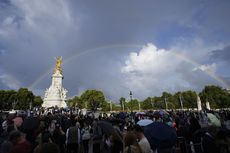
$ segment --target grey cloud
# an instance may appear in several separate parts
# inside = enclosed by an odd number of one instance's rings
[[[230,63],[230,46],[225,47],[224,49],[211,51],[210,55],[212,60],[218,60],[222,62],[224,61],[225,62]]]
[[[130,52],[138,52],[140,48],[130,47],[110,47],[86,53],[86,51],[95,48],[120,44],[136,44],[145,45],[150,42],[161,45],[164,49],[167,44],[166,39],[172,41],[184,35],[178,29],[174,31],[173,27],[189,29],[197,37],[206,38],[213,38],[212,43],[217,44],[219,36],[215,37],[219,29],[226,31],[225,40],[229,40],[228,28],[230,24],[228,18],[223,12],[228,12],[227,7],[230,3],[226,1],[216,7],[216,3],[211,2],[187,1],[180,0],[172,1],[124,1],[77,1],[73,0],[69,1],[61,0],[53,1],[48,0],[38,1],[34,0],[22,1],[0,1],[0,69],[2,74],[9,74],[19,80],[21,86],[28,87],[36,81],[40,79],[33,88],[36,93],[43,95],[42,91],[50,85],[53,68],[55,63],[54,56],[63,56],[63,61],[67,60],[74,55],[81,55],[68,62],[63,64],[64,80],[64,87],[68,89],[70,97],[79,93],[83,90],[90,88],[94,88],[103,90],[107,96],[114,100],[122,96],[127,97],[129,90],[131,90],[127,84],[131,82],[126,82],[124,74],[121,73],[121,67],[123,67]],[[214,81],[212,80],[204,81],[206,80],[199,81],[199,75],[187,74],[182,80],[187,78],[191,83],[191,88],[196,88],[195,84],[200,88],[206,83]],[[172,86],[169,81],[164,84],[168,90],[174,91],[178,89],[185,89],[186,84],[182,81]],[[160,89],[153,89],[145,93],[138,93],[141,98],[149,94],[161,93]],[[12,19],[7,26],[4,24],[10,16]],[[210,39],[205,39],[204,44],[208,46]],[[160,41],[158,37],[164,34],[165,38]],[[209,24],[217,30],[217,32],[208,27]],[[1,83],[0,88],[6,88],[5,84]],[[183,37],[183,39],[189,40],[194,38]],[[184,69],[179,72],[183,75]],[[42,78],[44,73],[48,74]],[[208,77],[203,74],[203,78]],[[198,54],[197,50],[194,54]],[[4,81],[0,78],[0,82]],[[188,40],[187,44],[191,43]],[[173,36],[171,32],[175,33]]]

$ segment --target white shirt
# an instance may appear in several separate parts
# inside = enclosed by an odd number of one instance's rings
[[[145,137],[141,139],[138,143],[142,151],[142,153],[153,153],[153,151],[152,151],[149,143],[147,139],[145,138],[147,137]]]

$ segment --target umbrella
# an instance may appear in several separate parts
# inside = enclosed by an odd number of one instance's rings
[[[136,116],[139,115],[145,115],[145,112],[136,112]]]
[[[125,120],[116,118],[112,118],[112,119],[105,120],[108,122],[112,124],[113,125],[118,124],[116,125],[120,124],[118,125],[124,125],[126,123]]]
[[[141,126],[146,126],[152,123],[153,123],[153,121],[149,119],[143,119],[145,120],[141,120],[136,123]]]
[[[168,112],[166,111],[161,109],[159,112],[160,115],[162,116],[166,114],[168,115]]]
[[[104,121],[98,121],[98,124],[97,125],[102,129],[102,133],[107,134],[111,134],[114,130],[114,129],[111,123]]]
[[[36,130],[39,126],[40,122],[38,118],[34,117],[28,117],[30,118],[26,118],[22,124],[21,127],[22,131],[25,132],[29,130]]]
[[[175,129],[163,123],[159,122],[154,122],[144,127],[144,133],[150,144],[152,148],[153,149],[158,148],[170,148],[176,143],[177,139],[177,135]]]
[[[124,119],[125,119],[126,115],[126,113],[125,112],[121,112],[118,114],[119,118]]]
[[[213,126],[220,127],[221,126],[221,122],[220,121],[215,115],[211,113],[207,113],[207,116],[210,122]]]
[[[22,125],[23,121],[21,117],[17,117],[13,119],[14,123],[16,126],[16,127],[20,127]]]

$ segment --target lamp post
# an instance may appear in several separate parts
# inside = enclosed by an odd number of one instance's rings
[[[151,97],[150,99],[150,103],[151,101],[152,108],[154,108],[154,103]]]
[[[133,95],[131,90],[129,96],[130,94],[130,99],[132,102],[132,95]]]
[[[140,101],[138,101],[139,113],[141,110]]]
[[[15,108],[18,102],[18,101],[17,97],[13,102],[12,105],[12,109],[15,110]]]
[[[132,98],[132,92],[131,90],[129,94],[130,98],[130,107],[131,113],[133,111],[133,107]]]
[[[16,103],[15,100],[14,100],[12,104],[12,110],[16,109],[15,108]]]
[[[181,94],[180,93],[179,98],[181,106],[182,111],[183,109],[183,103]]]
[[[85,101],[84,105],[85,103],[85,109],[87,109],[87,101]]]
[[[110,101],[110,113],[112,110],[112,101]]]
[[[32,100],[30,100],[30,111],[32,108]]]
[[[167,99],[164,95],[164,100],[166,108],[167,111],[168,107]]]
[[[124,102],[126,101],[122,100],[122,109],[124,113]]]

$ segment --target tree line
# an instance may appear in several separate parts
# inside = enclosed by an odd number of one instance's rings
[[[211,108],[230,108],[230,96],[229,91],[218,86],[211,85],[209,86],[205,86],[203,90],[199,94],[191,90],[183,91],[179,91],[175,93],[163,92],[161,96],[151,96],[141,101],[137,99],[128,98],[120,97],[119,102],[112,102],[106,99],[103,91],[93,89],[91,90],[87,90],[79,96],[75,96],[71,98],[66,101],[69,107],[76,107],[81,109],[84,108],[93,110],[97,110],[99,107],[102,111],[117,110],[131,111],[140,109],[143,110],[147,110],[165,108],[171,109],[188,108],[197,108],[197,96],[199,95],[203,107],[205,107],[205,103],[209,101]],[[3,110],[17,109],[22,110],[28,109],[34,107],[40,107],[43,102],[41,97],[34,95],[32,91],[30,91],[26,88],[21,88],[17,91],[13,90],[0,90],[0,109]]]
[[[26,88],[21,88],[17,91],[13,90],[0,90],[0,110],[9,110],[13,109],[20,110],[25,110],[34,107],[41,106],[41,105],[43,102],[41,97],[39,96],[35,96],[32,91],[30,91]]]
[[[205,103],[209,101],[211,108],[230,108],[230,96],[229,91],[218,86],[211,85],[206,87],[199,93],[195,93],[197,92],[191,90],[183,91],[179,91],[173,94],[168,92],[163,92],[161,96],[156,96],[148,97],[142,101],[135,99],[127,99],[123,97],[120,97],[119,101],[119,105],[114,105],[118,103],[118,102],[111,102],[105,99],[105,97],[102,91],[94,90],[87,90],[80,95],[81,96],[76,96],[72,98],[67,101],[68,106],[73,107],[75,106],[81,109],[82,108],[93,109],[100,108],[105,111],[114,110],[122,110],[127,111],[140,110],[138,109],[145,110],[158,109],[162,108],[173,109],[178,109],[182,108],[186,109],[191,108],[197,108],[197,97],[199,96],[201,100],[202,105],[205,109]]]

